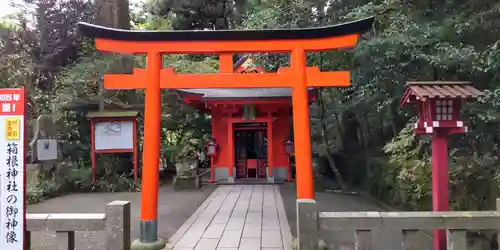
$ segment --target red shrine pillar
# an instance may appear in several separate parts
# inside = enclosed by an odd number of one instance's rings
[[[447,141],[448,131],[445,129],[434,128],[435,131],[432,137],[432,187],[433,211],[449,211],[449,193],[448,159],[448,154]],[[434,250],[447,250],[447,238],[445,230],[434,230]]]
[[[228,149],[230,153],[229,155],[230,163],[228,167],[228,177],[227,182],[234,182],[235,179],[234,174],[235,163],[234,142],[234,129],[233,131],[234,126],[232,121],[228,119],[227,127],[228,135],[227,139],[228,141],[227,146],[228,144]],[[219,73],[233,73],[233,62],[232,53],[221,53],[219,56]],[[216,130],[211,130],[214,131]]]
[[[159,178],[159,167],[161,128],[161,99],[160,76],[160,71],[162,67],[162,58],[160,53],[156,52],[147,53],[147,82],[145,90],[145,102],[146,106],[145,110],[144,141],[141,192],[140,239],[140,243],[160,245],[165,243],[157,238],[158,224],[158,200]]]
[[[314,200],[315,196],[312,162],[310,126],[308,95],[308,90],[306,84],[306,68],[307,64],[306,59],[306,51],[302,48],[298,47],[293,50],[291,56],[291,66],[294,71],[300,83],[292,88],[293,121],[294,131],[294,136],[295,144],[300,148],[300,152],[296,154],[296,173],[297,199],[305,199]]]

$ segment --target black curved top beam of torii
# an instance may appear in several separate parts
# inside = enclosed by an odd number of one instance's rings
[[[374,17],[367,18],[342,24],[313,28],[279,29],[249,30],[175,30],[161,31],[139,30],[125,30],[109,28],[83,22],[78,22],[78,28],[84,36],[95,38],[123,41],[219,41],[230,41],[285,40],[318,39],[366,32],[372,28]]]

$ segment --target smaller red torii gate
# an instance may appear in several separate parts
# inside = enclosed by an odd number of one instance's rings
[[[320,72],[319,67],[307,67],[306,52],[315,52],[354,47],[357,43],[359,34],[371,30],[374,17],[365,19],[341,25],[304,29],[191,31],[131,31],[107,28],[86,23],[79,23],[79,30],[86,36],[94,38],[97,50],[127,54],[147,54],[147,69],[134,69],[132,75],[104,75],[104,88],[109,89],[145,89],[144,152],[142,174],[140,239],[133,244],[133,249],[162,249],[165,243],[157,238],[158,195],[161,118],[161,89],[220,88],[292,88],[292,97],[294,136],[295,143],[300,150],[296,150],[296,162],[297,202],[304,200],[314,200],[314,194],[308,102],[308,87],[350,87],[350,71],[330,72]],[[276,52],[291,53],[291,68],[281,68],[277,73],[248,74],[233,73],[232,53],[263,53]],[[171,68],[162,68],[162,54],[220,54],[220,74],[178,74]],[[317,242],[299,242],[299,247],[316,246]],[[272,161],[267,163],[272,166]]]

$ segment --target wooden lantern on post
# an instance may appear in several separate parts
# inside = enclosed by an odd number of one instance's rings
[[[412,104],[418,108],[418,120],[415,126],[414,134],[427,134],[432,136],[432,187],[433,211],[449,211],[448,170],[448,159],[447,136],[451,134],[462,133],[468,133],[468,128],[460,118],[462,100],[473,100],[485,94],[473,87],[470,82],[408,82],[405,93],[400,101],[400,105]],[[434,250],[446,250],[447,246],[446,237],[446,232],[442,230],[436,230],[434,233]]]
[[[137,187],[138,181],[138,154],[137,131],[137,117],[140,112],[134,111],[121,111],[111,112],[108,111],[104,112],[89,112],[87,115],[91,122],[91,149],[92,171],[92,180],[94,185],[96,181],[96,154],[130,153],[132,153],[133,172],[134,174],[134,183]]]
[[[294,144],[292,140],[289,139],[284,142],[284,146],[286,154],[289,156],[288,161],[288,165],[287,167],[288,171],[287,175],[288,173],[287,179],[289,182],[292,181],[291,174],[291,169],[290,156],[294,154]]]
[[[215,159],[217,152],[218,145],[217,144],[214,138],[207,144],[206,148],[207,154],[210,158],[210,178],[209,182],[215,182],[214,178],[215,164]]]
[[[406,91],[400,103],[402,107],[406,104],[412,104],[418,108],[418,120],[415,126],[414,134],[433,134],[436,130],[446,130],[447,134],[464,133],[469,132],[465,124],[461,119],[461,109],[462,101],[474,99],[483,94],[482,92],[472,87],[470,83],[466,82],[408,82]]]
[[[294,146],[293,141],[289,140],[288,140],[284,142],[285,152],[289,155],[293,155],[294,153]]]

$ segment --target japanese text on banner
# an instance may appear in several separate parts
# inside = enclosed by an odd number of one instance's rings
[[[4,212],[6,220],[4,222],[5,230],[6,228],[5,239],[6,243],[18,243],[17,227],[19,226],[19,221],[22,220],[22,216],[19,215],[19,206],[23,204],[18,203],[19,197],[19,189],[18,184],[20,180],[17,178],[19,173],[19,145],[15,142],[11,141],[7,143],[6,152],[5,166],[7,166],[7,170],[6,175],[7,183],[4,183],[4,189],[7,193],[6,198],[3,202],[6,202],[6,206]]]
[[[25,188],[24,179],[24,113],[24,89],[0,89],[0,134],[4,134],[0,138],[0,163],[0,197],[0,249],[17,250],[23,250],[24,246],[24,231],[25,201],[24,192]]]
[[[19,135],[20,129],[20,119],[18,118],[7,118],[5,123],[6,131],[6,139],[9,140],[19,140],[20,138],[20,133]]]
[[[20,115],[24,114],[24,96],[18,91],[11,89],[0,89],[0,115]]]

